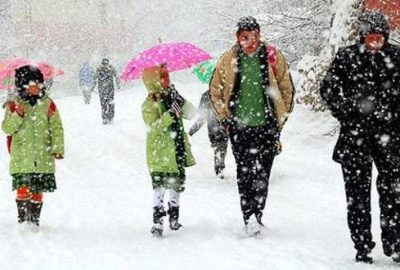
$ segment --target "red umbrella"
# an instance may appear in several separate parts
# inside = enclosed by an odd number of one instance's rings
[[[46,81],[56,76],[62,75],[65,73],[61,69],[57,69],[53,67],[53,66],[46,62],[36,62],[28,59],[22,58],[14,58],[8,59],[0,60],[0,88],[6,89],[10,89],[14,88],[14,80],[15,70],[23,66],[28,65],[37,66],[43,74],[45,82]]]

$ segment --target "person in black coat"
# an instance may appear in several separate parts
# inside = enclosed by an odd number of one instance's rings
[[[118,89],[120,89],[120,81],[116,71],[114,67],[109,64],[109,59],[103,59],[100,67],[96,71],[94,79],[93,78],[94,83],[90,92],[94,91],[97,82],[98,85],[98,91],[102,110],[102,114],[103,124],[109,124],[113,121],[115,109],[114,98],[114,78]]]
[[[211,143],[211,147],[214,148],[214,167],[216,175],[221,178],[224,178],[223,171],[225,167],[225,157],[226,157],[228,141],[229,137],[227,132],[223,126],[220,123],[216,115],[211,106],[210,100],[209,91],[205,91],[202,95],[198,110],[199,117],[190,129],[189,134],[191,136],[193,135],[207,122],[208,133],[209,139]]]
[[[340,134],[334,150],[333,160],[341,164],[347,200],[348,224],[353,242],[356,250],[356,261],[361,262],[372,263],[371,251],[375,245],[372,238],[371,229],[371,192],[372,166],[374,162],[378,172],[377,185],[381,215],[381,235],[384,253],[398,263],[400,262],[400,116],[400,47],[388,43],[390,29],[386,18],[378,12],[365,12],[360,19],[360,38],[358,44],[339,49],[323,82],[320,93],[333,115],[340,123]]]

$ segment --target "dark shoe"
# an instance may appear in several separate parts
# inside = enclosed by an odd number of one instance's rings
[[[393,261],[396,263],[400,263],[400,253],[393,253],[391,256]]]
[[[263,228],[266,226],[262,223],[262,214],[263,213],[259,212],[255,215],[256,217],[256,219],[259,225]]]
[[[157,237],[161,237],[163,233],[163,225],[161,224],[155,224],[151,229],[151,231],[150,231],[152,235]]]
[[[17,208],[18,212],[18,223],[22,223],[28,221],[29,219],[28,210],[29,200],[24,200],[16,199]]]
[[[261,227],[254,215],[252,215],[248,221],[246,225],[246,233],[250,236],[255,236],[260,234],[261,232]]]
[[[169,207],[168,211],[169,219],[169,225],[171,230],[178,230],[183,226],[178,222],[179,218],[179,206],[171,206],[170,202],[169,204],[168,202]]]
[[[224,168],[226,166],[215,166],[215,170],[216,176],[223,179],[224,178],[223,174]]]
[[[34,225],[38,226],[39,228],[39,223],[41,211],[43,204],[43,202],[39,202],[31,201],[29,203],[29,208],[30,222]]]
[[[163,224],[163,217],[166,216],[166,213],[163,207],[154,207],[153,210],[153,223],[156,224]]]
[[[393,249],[391,248],[392,247],[384,244],[383,245],[383,252],[386,256],[391,257],[393,253]]]
[[[153,236],[161,237],[163,232],[163,217],[166,216],[166,213],[163,207],[154,207],[153,210],[153,221],[154,225],[151,229],[151,231],[150,231]]]
[[[370,252],[364,251],[358,251],[355,257],[355,261],[364,263],[371,264],[373,263],[373,259],[370,255]]]

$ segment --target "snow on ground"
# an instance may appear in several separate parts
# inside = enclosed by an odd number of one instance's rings
[[[65,130],[66,158],[57,163],[57,176],[58,189],[55,193],[45,194],[40,231],[35,233],[17,224],[15,200],[11,187],[4,133],[0,138],[0,264],[1,270],[16,269],[65,270],[78,269],[262,269],[306,270],[315,269],[399,269],[389,258],[383,257],[380,244],[374,251],[375,263],[371,266],[360,265],[353,262],[354,252],[346,223],[345,196],[339,166],[330,160],[335,139],[323,135],[330,131],[332,120],[324,114],[314,114],[298,104],[289,120],[282,136],[283,152],[276,160],[271,178],[270,191],[264,218],[267,228],[259,238],[248,237],[244,233],[235,178],[235,164],[230,149],[227,160],[227,180],[216,179],[213,174],[213,155],[208,140],[205,125],[191,140],[193,151],[197,159],[197,166],[187,169],[187,189],[182,196],[181,218],[184,228],[176,233],[166,229],[164,239],[153,239],[149,232],[152,222],[152,191],[145,160],[145,128],[141,116],[141,104],[147,94],[143,87],[137,86],[132,89],[116,92],[116,116],[113,124],[105,127],[101,123],[98,96],[93,96],[91,105],[84,105],[81,97],[63,97],[55,100],[60,110]],[[184,96],[197,106],[204,86],[199,84],[177,84]],[[379,240],[379,226],[376,193],[374,189],[373,214],[375,240]],[[186,129],[190,127],[191,122],[186,122]],[[3,120],[3,110],[0,115]]]

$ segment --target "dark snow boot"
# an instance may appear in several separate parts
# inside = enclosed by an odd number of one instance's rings
[[[26,200],[16,199],[17,208],[18,212],[18,223],[22,223],[28,221],[29,219],[28,210],[29,200]]]
[[[150,232],[155,236],[162,236],[163,230],[163,217],[166,216],[166,213],[163,207],[154,207],[153,210],[153,222],[154,224]]]
[[[30,222],[34,225],[38,226],[39,228],[39,223],[41,211],[43,204],[43,202],[40,202],[30,201],[29,206]]]
[[[371,264],[373,263],[373,259],[370,254],[370,252],[366,251],[358,251],[355,257],[355,261],[364,263]]]
[[[265,228],[265,226],[262,221],[262,219],[263,213],[259,211],[255,214],[256,216],[257,223],[262,227],[260,228]]]
[[[169,221],[169,225],[171,230],[178,230],[183,226],[178,222],[179,218],[179,206],[171,206],[170,202],[169,204],[168,202],[169,210],[168,208]]]
[[[386,256],[391,257],[393,253],[393,250],[391,246],[386,244],[384,244],[382,245],[383,249],[383,252]]]
[[[217,177],[221,179],[224,179],[224,175],[223,173],[224,167],[219,166],[215,166],[215,172]]]
[[[400,263],[400,253],[393,253],[391,256],[392,260],[396,263]]]
[[[367,244],[365,244],[362,246],[363,248],[358,250],[355,257],[355,261],[364,263],[371,264],[373,263],[373,259],[371,255],[371,252],[376,245],[375,242],[371,241]]]

